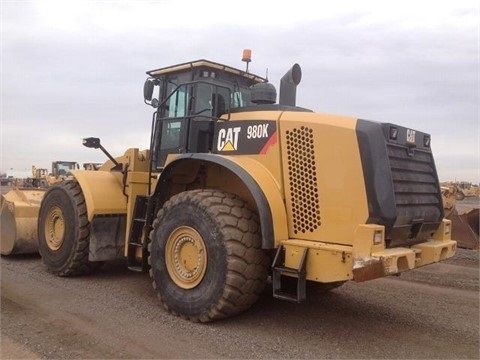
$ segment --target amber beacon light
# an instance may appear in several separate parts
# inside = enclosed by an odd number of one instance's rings
[[[245,62],[246,62],[246,72],[248,72],[249,71],[248,66],[249,66],[249,62],[251,62],[251,50],[249,49],[244,49],[243,52],[242,57],[242,61]]]

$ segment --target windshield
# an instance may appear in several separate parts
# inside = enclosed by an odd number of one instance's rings
[[[74,170],[77,169],[77,163],[75,162],[57,162],[56,165],[56,170],[58,175],[66,175],[70,173],[70,170]]]
[[[234,92],[231,93],[231,107],[234,108],[243,107],[252,105],[250,95],[251,91],[248,87],[247,89],[243,88],[236,88]]]

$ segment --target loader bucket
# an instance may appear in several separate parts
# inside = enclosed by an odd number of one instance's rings
[[[40,204],[46,189],[14,189],[2,195],[0,199],[0,251],[1,255],[7,255],[33,253],[38,253],[37,224]]]
[[[450,216],[452,223],[452,239],[457,240],[458,247],[462,248],[479,250],[479,223],[480,209],[474,209],[466,213],[459,215],[455,213]]]

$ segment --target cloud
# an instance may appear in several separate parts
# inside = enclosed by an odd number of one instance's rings
[[[468,181],[478,182],[479,62],[479,4],[475,1],[338,1],[334,3],[303,1],[241,1],[232,12],[232,5],[221,1],[191,1],[180,7],[176,1],[2,1],[2,98],[1,123],[2,139],[0,168],[48,164],[55,159],[87,161],[104,160],[103,154],[81,147],[81,138],[99,135],[114,155],[121,154],[129,147],[148,147],[152,109],[143,103],[142,87],[148,70],[199,58],[205,58],[241,68],[246,66],[240,62],[242,48],[250,48],[254,51],[250,70],[268,78],[276,85],[283,74],[297,61],[302,67],[303,78],[297,92],[299,105],[321,112],[336,113],[398,124],[431,133],[441,179],[458,178],[460,173]]]

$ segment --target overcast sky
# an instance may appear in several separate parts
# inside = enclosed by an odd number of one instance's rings
[[[324,1],[252,1],[248,0],[232,1],[41,1],[1,0],[1,169],[29,170],[33,166],[49,168],[52,160],[72,160],[80,162],[103,162],[106,157],[99,151],[81,146],[82,138],[92,136],[100,137],[104,146],[114,155],[120,155],[129,147],[148,148],[152,109],[143,103],[143,84],[147,70],[203,58],[244,69],[241,57],[244,47],[253,50],[250,71],[269,78],[278,89],[279,78],[295,63],[301,64],[303,76],[297,91],[297,104],[315,111],[395,123],[432,134],[432,146],[440,179],[480,182],[479,137],[480,60],[479,55],[480,0]]]

